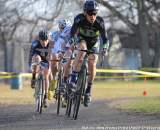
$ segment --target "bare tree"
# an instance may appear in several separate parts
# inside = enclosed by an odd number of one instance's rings
[[[158,44],[155,40],[156,39],[151,40],[151,37],[155,37],[152,35],[159,34],[159,29],[158,29],[160,25],[160,12],[159,14],[160,1],[156,0],[118,0],[116,1],[112,0],[108,1],[104,0],[95,0],[105,7],[111,11],[109,12],[113,15],[112,16],[116,17],[124,23],[125,23],[127,27],[131,30],[132,34],[131,36],[135,35],[139,42],[137,43],[139,44],[138,46],[141,51],[142,67],[151,67],[151,65],[156,65],[152,63],[155,61],[151,61],[149,51],[152,46],[155,50],[155,46],[156,42]],[[157,52],[159,56],[160,51],[154,50],[156,54]],[[158,58],[155,58],[155,60],[158,60]]]
[[[64,2],[64,0],[55,0],[54,2],[51,0],[44,1],[42,0],[25,0],[21,1],[17,0],[4,0],[0,1],[0,35],[1,33],[0,39],[0,43],[1,45],[4,49],[4,61],[5,71],[13,70],[8,68],[9,67],[13,67],[8,63],[13,63],[8,61],[10,55],[15,55],[10,53],[16,52],[17,51],[10,52],[8,51],[8,47],[7,43],[11,44],[15,42],[27,42],[31,41],[31,38],[36,28],[38,28],[41,26],[50,27],[46,25],[50,22],[53,22],[56,17],[58,17],[62,9]],[[23,31],[27,33],[25,33],[21,32]],[[15,60],[15,57],[12,59]],[[16,49],[16,48],[17,47],[13,48]]]

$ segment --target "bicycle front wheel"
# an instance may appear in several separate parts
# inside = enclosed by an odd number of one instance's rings
[[[39,78],[37,82],[37,86],[35,88],[35,92],[36,98],[35,96],[36,100],[36,111],[41,114],[42,113],[43,99],[43,79]]]
[[[77,83],[77,90],[75,95],[74,106],[73,118],[76,120],[78,115],[80,105],[81,101],[82,93],[85,88],[87,75],[87,69],[86,68],[82,70],[84,71],[80,71],[79,76]]]
[[[58,94],[56,94],[57,96],[57,115],[59,115],[60,109],[61,104],[62,100],[61,88],[63,80],[62,82],[62,71],[60,71],[58,77],[57,87],[58,89],[56,93]]]

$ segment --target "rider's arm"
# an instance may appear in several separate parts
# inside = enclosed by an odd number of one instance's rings
[[[32,42],[29,55],[29,63],[28,61],[30,67],[32,60],[32,56],[33,56],[35,52],[35,48],[38,43],[37,40],[36,40],[32,41]]]
[[[74,22],[71,28],[70,35],[71,39],[74,38],[75,35],[79,27],[80,17],[78,16],[76,16],[74,20]]]
[[[101,39],[102,37],[103,48],[107,48],[105,49],[109,50],[109,42],[106,36],[105,25],[104,26],[104,21],[101,17],[101,21],[100,19],[101,22],[100,25],[100,29]]]

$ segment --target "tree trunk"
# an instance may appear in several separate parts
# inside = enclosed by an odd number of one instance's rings
[[[156,40],[155,43],[156,41],[155,46],[155,54],[153,66],[156,68],[159,68],[160,66],[160,30],[159,32],[157,31],[155,35],[157,36],[155,36]]]
[[[141,58],[142,62],[140,63],[142,63],[142,67],[149,67],[151,63],[149,55],[149,44],[148,31],[146,21],[147,23],[145,9],[144,0],[140,0],[138,3],[139,11],[138,9],[139,13],[138,12],[139,16],[139,31],[140,37],[141,43],[140,41],[141,45]]]
[[[4,71],[7,72],[8,72],[8,54],[7,47],[7,43],[4,43]]]

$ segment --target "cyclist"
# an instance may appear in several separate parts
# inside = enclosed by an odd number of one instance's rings
[[[79,14],[74,18],[74,22],[71,29],[71,39],[70,43],[72,44],[74,40],[74,37],[78,29],[78,34],[77,34],[79,38],[78,48],[87,50],[91,50],[95,52],[96,53],[98,50],[98,45],[99,47],[98,40],[99,35],[102,39],[103,43],[102,55],[107,55],[109,44],[106,36],[104,23],[103,18],[97,15],[99,8],[98,4],[96,1],[92,0],[86,0],[84,4],[84,12],[80,14]],[[88,59],[88,68],[89,74],[88,83],[87,87],[85,91],[84,104],[86,107],[90,104],[91,100],[91,90],[96,73],[96,65],[98,57],[98,55],[97,54],[89,54]],[[76,84],[78,73],[82,64],[83,58],[85,56],[85,52],[83,52],[79,51],[76,57],[74,62],[73,69],[71,76],[70,82],[69,84],[72,90],[75,91]]]
[[[48,96],[49,80],[50,69],[49,62],[50,56],[49,58],[51,51],[51,44],[49,42],[49,36],[47,31],[45,30],[41,30],[39,33],[39,39],[34,41],[35,43],[36,41],[36,43],[32,45],[30,52],[30,60],[32,60],[28,62],[32,63],[36,62],[37,63],[43,62],[43,63],[45,67],[43,74],[44,74],[45,80],[45,91],[44,102],[44,106],[47,107],[48,105],[48,99],[47,101]],[[38,72],[38,64],[34,64],[30,65],[32,66],[32,74],[31,87],[34,88],[35,88],[36,76],[36,75]],[[36,46],[33,46],[34,45]]]
[[[53,79],[50,83],[49,94],[49,98],[50,100],[53,96],[53,90],[55,89],[57,80],[58,64],[59,63],[55,60],[58,60],[61,54],[60,52],[62,51],[62,50],[66,52],[66,44],[68,43],[70,36],[70,34],[71,24],[69,20],[68,20],[63,19],[58,21],[59,27],[59,32],[54,32],[51,34],[51,38],[54,43],[54,47],[52,49],[52,71]]]

